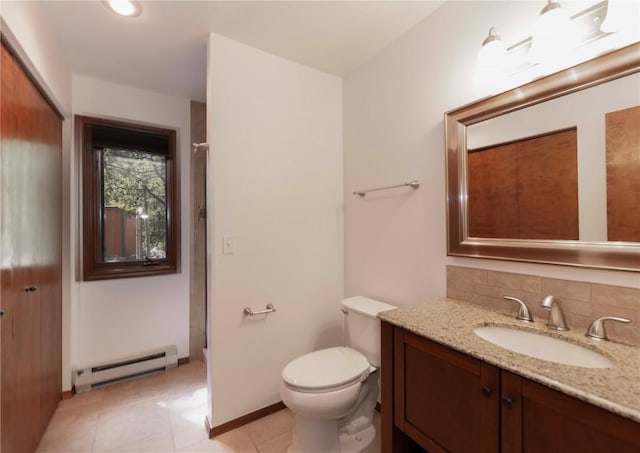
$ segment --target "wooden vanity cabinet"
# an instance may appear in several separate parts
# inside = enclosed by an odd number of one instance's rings
[[[548,453],[553,452],[610,453],[636,453],[640,451],[640,424],[547,387],[503,370],[501,374],[502,399],[501,406],[501,428],[502,452]]]
[[[395,425],[430,452],[496,452],[498,448],[499,398],[499,369],[463,354],[400,329],[394,329],[395,380],[394,385]]]
[[[398,453],[420,451],[461,453],[484,452],[529,453],[569,453],[640,452],[640,424],[566,395],[384,322],[382,326],[382,453]]]

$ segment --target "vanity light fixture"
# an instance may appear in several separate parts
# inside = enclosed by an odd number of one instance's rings
[[[504,42],[500,37],[495,28],[491,27],[487,36],[483,42],[477,57],[476,82],[481,83],[487,82],[496,78],[500,78],[506,74],[509,63],[507,48]]]
[[[529,52],[529,61],[538,63],[559,57],[572,50],[577,45],[577,32],[573,23],[567,12],[557,0],[548,0],[547,4],[541,11],[533,29],[531,48]]]
[[[122,16],[130,17],[134,17],[139,16],[142,12],[142,7],[137,1],[133,0],[108,0],[103,3],[107,6],[114,12]]]
[[[500,89],[509,76],[522,83],[581,62],[593,56],[621,47],[637,40],[633,35],[638,26],[636,0],[604,0],[570,16],[557,0],[548,0],[534,26],[532,36],[507,47],[493,27],[489,30],[489,34],[484,40],[477,57],[476,72],[473,78],[474,84]]]
[[[600,30],[604,33],[615,33],[623,29],[625,24],[630,18],[626,15],[625,6],[622,0],[608,0],[607,3],[606,19],[601,23]]]

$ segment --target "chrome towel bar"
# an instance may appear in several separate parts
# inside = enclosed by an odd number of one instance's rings
[[[382,187],[371,189],[358,191],[354,191],[353,194],[363,197],[369,192],[384,190],[408,186],[414,189],[418,189],[420,186],[420,182],[416,180],[408,182],[401,184],[395,185]]]
[[[255,312],[249,307],[245,307],[242,313],[246,316],[252,316],[266,314],[271,313],[276,311],[275,307],[271,304],[267,304],[264,310],[255,311]]]

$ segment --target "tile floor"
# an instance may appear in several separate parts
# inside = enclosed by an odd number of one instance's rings
[[[285,453],[290,444],[293,424],[293,418],[289,410],[280,411],[209,440],[204,425],[206,410],[206,371],[201,361],[192,363],[160,373],[85,393],[61,402],[36,452],[68,453],[73,452],[134,452],[143,453],[186,452],[266,453]],[[376,418],[377,429],[379,433],[379,417]],[[379,447],[375,445],[374,451],[379,451]]]

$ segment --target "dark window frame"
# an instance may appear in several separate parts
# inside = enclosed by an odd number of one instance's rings
[[[82,209],[81,213],[82,221],[81,255],[82,269],[81,278],[85,281],[150,276],[177,273],[180,249],[180,224],[179,191],[176,144],[176,130],[77,115],[75,115],[75,141],[80,160],[81,178]],[[166,258],[156,261],[102,262],[102,236],[103,218],[100,170],[94,145],[94,131],[102,131],[112,129],[113,146],[123,143],[131,143],[136,140],[137,149],[167,155],[167,233]],[[158,142],[167,147],[164,151],[157,148]],[[104,133],[96,133],[102,137],[96,140],[104,140]]]

